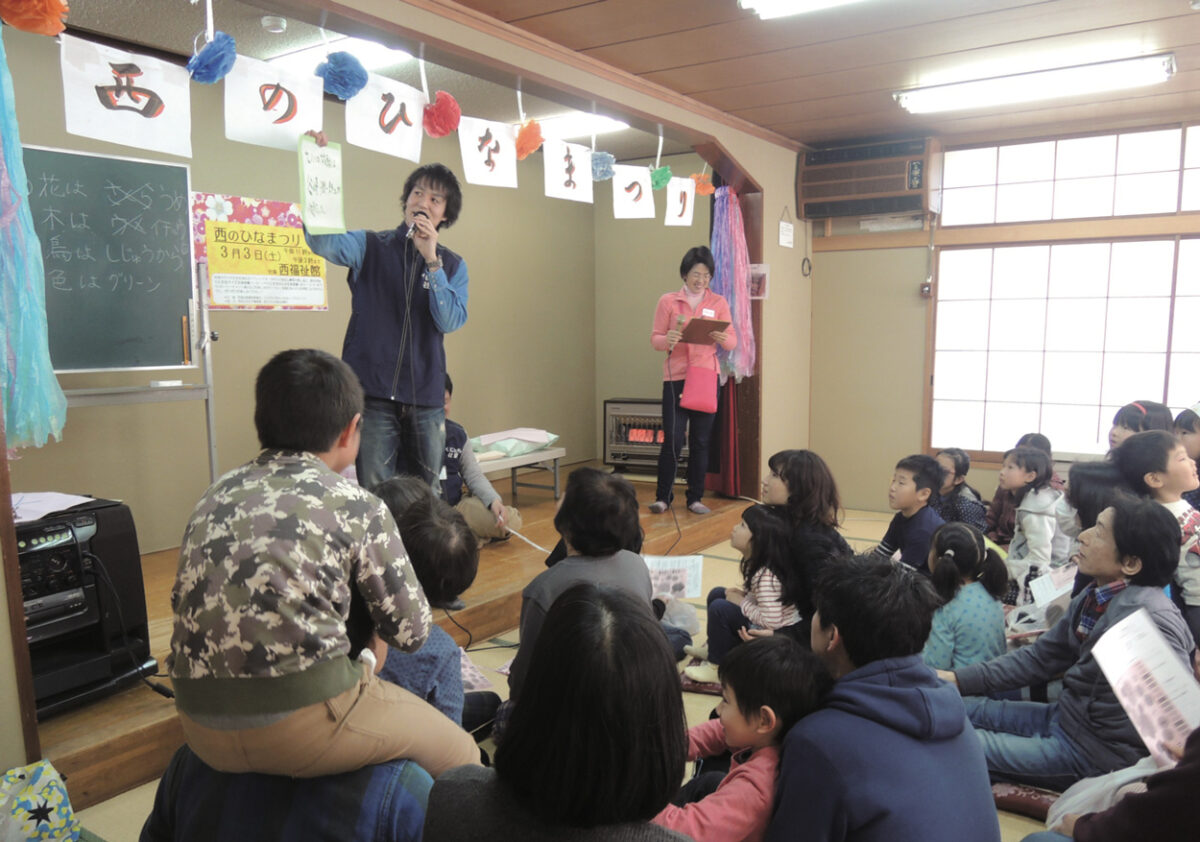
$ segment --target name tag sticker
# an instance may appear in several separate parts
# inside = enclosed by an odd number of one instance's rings
[[[701,313],[702,317],[711,318],[715,318],[715,310],[708,308],[703,308]]]

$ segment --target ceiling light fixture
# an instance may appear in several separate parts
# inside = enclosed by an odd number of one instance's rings
[[[630,128],[627,123],[602,115],[583,112],[572,112],[544,118],[537,118],[543,137],[553,139],[565,139],[578,138],[621,131]],[[519,129],[519,123],[515,126]]]
[[[853,3],[862,2],[862,0],[739,0],[739,6],[744,9],[755,12],[760,18],[765,20],[849,5]]]
[[[392,49],[378,43],[350,36],[338,36],[328,41],[316,44],[268,59],[270,63],[306,74],[313,72],[329,53],[343,51],[351,53],[369,70],[384,68],[408,61],[412,58],[410,54],[402,50]]]
[[[1145,86],[1166,81],[1176,72],[1174,53],[1160,54],[939,85],[894,92],[892,96],[901,107],[914,114],[986,108],[1002,105],[1086,95],[1101,92]]]
[[[274,15],[265,15],[261,17],[261,26],[267,32],[273,34],[283,34],[287,28],[287,21],[285,17]]]

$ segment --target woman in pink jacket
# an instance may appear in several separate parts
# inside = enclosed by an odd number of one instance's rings
[[[708,462],[708,444],[716,413],[683,408],[680,403],[688,368],[718,372],[716,345],[731,351],[737,344],[736,333],[730,328],[708,332],[709,344],[685,343],[680,341],[687,324],[693,317],[731,322],[729,305],[724,298],[708,289],[714,272],[712,252],[705,246],[690,248],[679,265],[683,288],[660,297],[655,314],[651,342],[652,348],[668,353],[664,362],[663,409],[664,438],[658,461],[656,501],[649,508],[654,513],[666,512],[673,498],[673,485],[684,433],[687,427],[689,449],[686,496],[688,509],[695,514],[707,514],[711,510],[701,502]],[[716,383],[714,378],[712,401],[714,408]]]

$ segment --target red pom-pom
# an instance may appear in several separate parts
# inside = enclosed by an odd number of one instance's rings
[[[454,97],[444,91],[436,91],[435,102],[426,106],[424,112],[423,124],[426,132],[430,137],[437,138],[446,136],[458,128],[461,117],[461,109]]]
[[[516,155],[518,160],[523,160],[542,146],[544,139],[538,122],[531,119],[521,126],[516,139]]]
[[[694,172],[690,177],[695,181],[696,185],[695,191],[697,195],[703,196],[712,195],[716,188],[712,185],[711,178],[707,173],[699,174]]]
[[[18,29],[42,35],[55,36],[63,32],[65,28],[65,21],[69,10],[65,0],[0,0],[0,18],[6,23]]]

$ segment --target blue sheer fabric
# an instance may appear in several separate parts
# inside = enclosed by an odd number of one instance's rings
[[[50,435],[60,439],[66,413],[66,399],[55,376],[49,354],[43,264],[40,241],[35,232],[28,202],[28,186],[15,110],[14,91],[0,27],[0,143],[3,153],[0,157],[0,339],[3,343],[0,356],[0,393],[9,448],[44,445]]]

